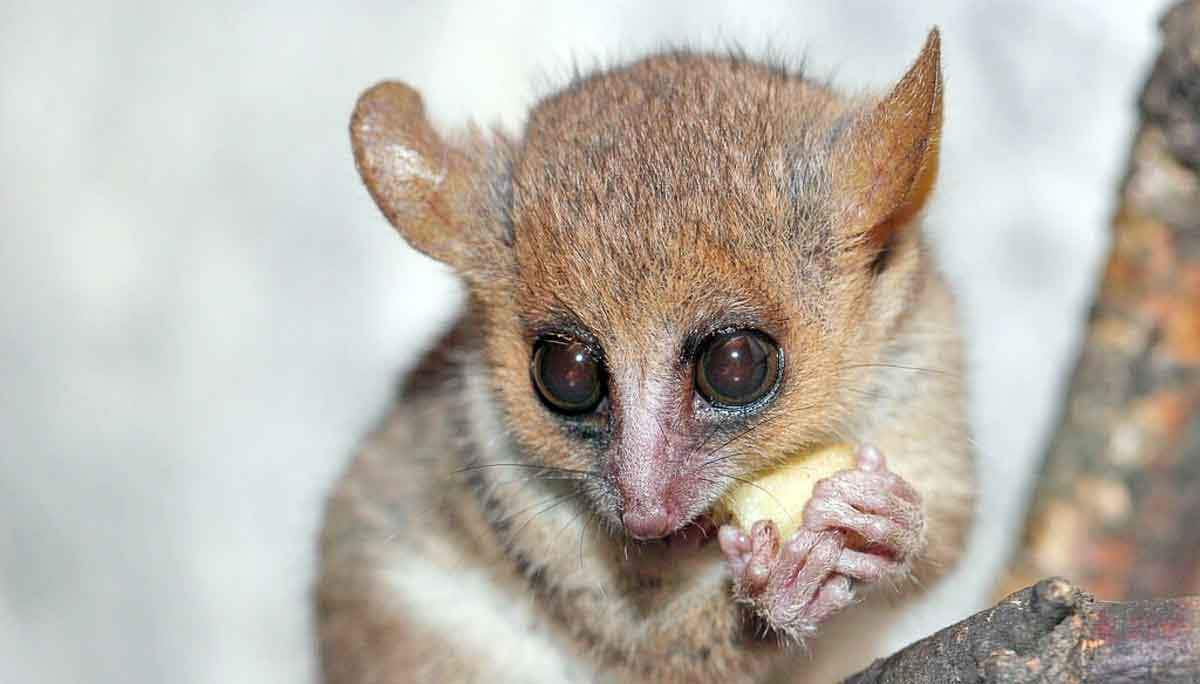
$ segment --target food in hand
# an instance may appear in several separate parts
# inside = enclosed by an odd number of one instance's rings
[[[856,446],[848,444],[838,444],[796,453],[779,466],[759,474],[734,488],[723,501],[721,507],[733,523],[748,531],[757,520],[771,520],[777,526],[781,540],[789,538],[800,526],[805,505],[812,495],[814,485],[819,481],[839,471],[855,467]]]

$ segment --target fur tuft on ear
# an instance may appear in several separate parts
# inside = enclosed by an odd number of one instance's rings
[[[455,268],[462,268],[466,249],[463,238],[464,223],[460,203],[470,174],[468,161],[460,151],[444,143],[428,121],[420,95],[405,83],[383,82],[367,90],[358,100],[351,120],[350,131],[357,168],[373,199],[400,234],[416,249]]]
[[[876,249],[885,249],[895,235],[921,211],[930,195],[937,176],[943,90],[940,60],[940,35],[935,27],[930,33],[917,60],[890,93],[876,104],[859,114],[836,144],[831,161],[832,178],[838,186],[836,195],[848,201],[842,218],[846,229],[861,237],[865,243]]]

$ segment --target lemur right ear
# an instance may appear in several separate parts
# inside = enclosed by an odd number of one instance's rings
[[[930,32],[917,60],[890,93],[856,117],[838,145],[832,158],[833,176],[841,186],[839,196],[849,199],[843,219],[846,230],[859,235],[865,243],[877,249],[882,247],[921,211],[930,195],[937,176],[942,116],[943,83],[941,69],[939,31],[935,28]]]
[[[463,233],[465,213],[461,205],[473,172],[472,166],[463,152],[443,142],[427,119],[421,97],[412,87],[398,82],[382,82],[367,90],[358,100],[351,120],[350,129],[356,166],[373,199],[391,223],[410,245],[428,256],[459,269],[464,268],[468,252]]]

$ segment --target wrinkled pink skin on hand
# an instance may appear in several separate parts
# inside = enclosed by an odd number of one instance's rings
[[[923,545],[925,520],[920,497],[911,485],[887,468],[886,458],[875,447],[865,446],[856,455],[856,468],[841,471],[818,482],[804,510],[802,527],[789,539],[783,542],[774,523],[765,519],[755,522],[749,533],[733,525],[725,525],[718,531],[719,544],[728,561],[736,597],[749,604],[773,631],[799,640],[815,633],[822,622],[853,603],[857,590],[887,578],[897,578],[906,574]]]

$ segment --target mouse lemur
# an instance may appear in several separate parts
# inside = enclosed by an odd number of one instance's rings
[[[847,97],[787,69],[735,56],[672,51],[582,76],[534,106],[519,136],[470,130],[444,138],[427,121],[419,94],[401,83],[381,83],[361,95],[350,125],[356,164],[375,202],[410,245],[452,268],[467,286],[468,302],[458,321],[408,376],[389,416],[358,452],[329,500],[321,543],[318,618],[324,680],[336,684],[379,682],[694,682],[827,681],[864,665],[873,654],[868,640],[920,585],[955,563],[971,519],[973,481],[955,304],[923,241],[921,215],[937,176],[943,89],[936,29],[907,73],[885,96]],[[715,513],[724,497],[797,451],[837,443],[857,445],[855,461],[815,485],[798,530],[784,537],[770,519],[743,528]]]

